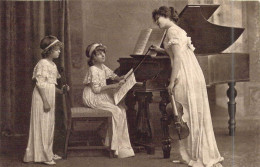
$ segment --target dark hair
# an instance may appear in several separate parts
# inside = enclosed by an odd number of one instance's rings
[[[106,53],[106,51],[107,47],[101,44],[97,43],[93,43],[89,45],[88,45],[86,49],[86,53],[85,51],[86,57],[87,57],[89,58],[88,63],[89,66],[93,66],[94,65],[93,62],[94,57],[98,51],[102,51],[102,52]],[[94,44],[99,44],[94,50],[91,54],[90,56],[90,51],[92,47]]]
[[[152,13],[152,16],[155,23],[156,21],[156,16],[162,16],[166,18],[168,18],[173,21],[177,23],[179,18],[177,10],[176,10],[172,7],[161,6],[159,9],[155,9]]]
[[[40,48],[43,50],[42,53],[41,52],[43,58],[45,58],[49,56],[53,51],[56,47],[62,48],[63,46],[62,42],[59,41],[53,45],[48,48],[46,48],[56,40],[58,40],[57,37],[50,35],[48,36],[46,36],[41,40],[40,44]]]

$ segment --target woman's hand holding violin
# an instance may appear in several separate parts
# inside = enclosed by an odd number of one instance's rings
[[[172,83],[172,80],[167,88],[169,95],[172,95],[174,91],[175,86],[178,84],[179,80],[176,78]]]

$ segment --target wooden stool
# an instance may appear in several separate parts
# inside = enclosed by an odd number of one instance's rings
[[[93,122],[98,121],[102,121],[103,123],[96,129],[98,130],[91,129],[92,132],[100,130],[104,124],[105,121],[107,121],[108,125],[112,125],[112,113],[108,111],[102,110],[96,110],[91,108],[83,107],[72,107],[68,109],[67,110],[66,133],[66,137],[64,153],[64,157],[66,160],[67,156],[67,152],[70,150],[104,150],[108,151],[110,157],[113,157],[113,154],[110,148],[111,144],[112,135],[112,131],[111,126],[107,126],[109,127],[108,131],[109,135],[109,146],[101,145],[97,146],[93,146],[89,145],[87,140],[85,143],[88,143],[83,145],[79,145],[77,144],[82,143],[82,140],[77,141],[70,141],[71,137],[78,131],[75,131],[74,126],[75,123],[81,121]],[[82,133],[87,134],[87,131],[80,131],[81,135]],[[76,143],[77,145],[78,146],[71,146]]]

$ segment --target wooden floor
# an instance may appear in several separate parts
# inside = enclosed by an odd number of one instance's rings
[[[259,131],[260,121],[244,120],[237,120],[237,128],[235,137],[228,136],[227,121],[227,113],[223,113],[221,114],[213,114],[213,122],[216,139],[220,153],[224,158],[223,167],[260,167],[260,129]],[[84,156],[88,153],[82,152],[70,152],[67,160],[63,160],[57,161],[57,167],[185,167],[185,165],[177,165],[172,163],[171,160],[179,158],[178,149],[178,145],[176,141],[172,144],[171,158],[167,159],[163,159],[160,141],[160,133],[157,133],[157,138],[155,142],[156,146],[155,155],[149,155],[144,151],[137,153],[135,157],[123,159],[109,158],[108,156],[90,157]],[[0,167],[30,167],[47,166],[42,164],[28,163],[23,163],[22,160],[25,151],[27,136],[13,136],[11,137],[1,136],[0,155]],[[62,155],[62,143],[56,143],[55,153]],[[92,155],[102,155],[93,153]]]

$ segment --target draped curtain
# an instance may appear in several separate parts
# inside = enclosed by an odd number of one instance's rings
[[[69,24],[69,19],[68,0],[64,0],[62,1],[0,1],[0,67],[1,71],[0,80],[0,103],[1,107],[0,114],[1,132],[9,135],[14,134],[26,134],[29,129],[30,112],[32,92],[34,85],[32,81],[32,75],[33,69],[36,64],[41,58],[40,40],[47,35],[54,35],[65,44],[59,59],[54,60],[58,67],[63,66],[66,74],[70,74],[70,47]],[[62,110],[62,100],[58,100],[57,110]],[[70,78],[66,77],[66,81],[70,83]]]

